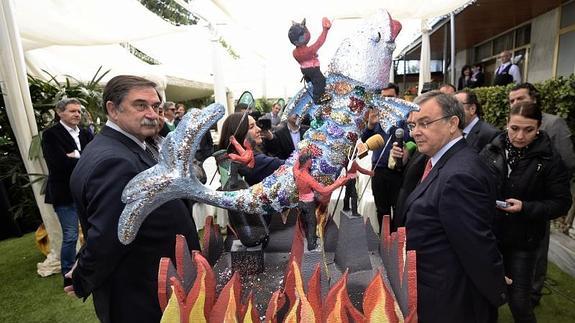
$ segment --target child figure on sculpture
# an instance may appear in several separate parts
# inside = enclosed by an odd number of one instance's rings
[[[300,215],[305,229],[308,246],[308,250],[314,250],[317,246],[317,225],[316,210],[318,203],[325,206],[329,203],[330,197],[332,192],[339,187],[345,184],[348,180],[356,177],[356,173],[348,173],[346,176],[338,178],[332,185],[325,186],[317,181],[310,173],[312,162],[312,155],[308,152],[303,152],[298,157],[293,167],[293,173],[296,180],[296,186],[298,191],[299,201],[298,205],[301,211]]]
[[[327,36],[327,32],[331,27],[331,22],[325,16],[322,20],[323,31],[318,38],[312,45],[308,46],[310,39],[310,33],[305,24],[305,19],[300,23],[293,22],[289,30],[288,35],[291,43],[297,47],[293,51],[293,56],[300,65],[300,68],[305,80],[312,83],[313,87],[313,100],[315,104],[320,104],[331,100],[330,94],[325,93],[326,79],[320,69],[320,64],[317,53],[325,41]]]

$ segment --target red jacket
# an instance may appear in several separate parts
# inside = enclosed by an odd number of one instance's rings
[[[321,47],[325,41],[327,36],[328,28],[323,28],[323,31],[315,42],[315,43],[310,46],[304,45],[297,47],[293,50],[293,55],[296,60],[300,65],[301,69],[315,67],[319,67],[320,63],[318,57],[317,52]]]

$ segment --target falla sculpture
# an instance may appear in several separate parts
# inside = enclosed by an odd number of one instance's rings
[[[262,276],[241,274],[230,269],[228,255],[224,252],[219,230],[210,219],[205,228],[202,252],[187,250],[184,237],[177,237],[175,265],[167,257],[160,262],[158,295],[164,314],[162,322],[261,322],[330,322],[334,321],[349,322],[417,322],[416,256],[414,251],[405,251],[405,229],[392,234],[384,230],[378,238],[369,222],[360,217],[348,218],[342,214],[338,228],[332,219],[326,217],[328,197],[319,203],[316,212],[319,237],[318,250],[310,251],[298,218],[294,226],[289,249],[276,252],[276,257],[266,255],[266,268]],[[418,109],[416,105],[400,99],[380,97],[379,90],[388,83],[395,39],[402,27],[384,10],[379,10],[365,20],[340,45],[328,67],[324,92],[329,99],[314,102],[311,82],[294,95],[284,110],[283,119],[292,114],[311,116],[311,126],[284,165],[260,183],[238,191],[215,191],[201,184],[192,171],[192,158],[203,136],[224,114],[224,108],[216,103],[201,110],[193,109],[185,115],[175,131],[169,134],[162,147],[158,164],[135,177],[125,188],[122,198],[126,205],[119,222],[118,239],[127,245],[135,239],[140,226],[150,212],[171,199],[186,198],[234,211],[244,216],[281,213],[291,209],[298,209],[300,200],[293,169],[302,154],[311,156],[311,163],[305,168],[316,182],[326,187],[335,184],[349,161],[347,157],[365,128],[370,109],[378,109],[382,128],[386,130]],[[271,268],[271,262],[279,274],[265,275]],[[269,288],[278,286],[276,292],[269,292]]]
[[[191,165],[192,159],[202,137],[214,123],[224,115],[223,105],[215,103],[201,110],[193,109],[186,114],[176,129],[167,136],[162,146],[158,164],[134,177],[124,189],[122,200],[126,205],[119,222],[118,237],[122,243],[127,244],[133,241],[142,223],[151,211],[169,200],[185,198],[247,214],[278,213],[298,206],[299,199],[292,168],[301,152],[312,154],[310,173],[316,181],[326,186],[332,184],[347,165],[347,154],[354,146],[367,124],[367,115],[370,109],[379,110],[381,129],[388,129],[398,121],[406,118],[409,113],[419,109],[415,104],[399,99],[379,96],[379,90],[387,84],[395,45],[394,40],[401,28],[399,22],[393,20],[385,10],[380,10],[363,22],[358,29],[342,42],[329,65],[325,90],[332,98],[326,103],[314,104],[310,91],[311,84],[297,93],[288,103],[283,116],[295,113],[301,116],[309,114],[311,118],[311,126],[284,165],[261,182],[246,189],[234,191],[215,191],[204,185],[194,176]]]

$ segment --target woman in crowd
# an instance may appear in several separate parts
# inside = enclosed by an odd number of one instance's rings
[[[230,143],[230,137],[233,135],[240,144],[243,144],[246,138],[254,152],[254,156],[255,164],[253,168],[248,167],[244,165],[240,166],[238,172],[250,186],[260,182],[284,164],[284,160],[268,156],[261,152],[259,148],[262,143],[262,136],[270,137],[272,135],[270,131],[262,132],[260,128],[256,125],[255,119],[250,115],[239,112],[228,116],[222,127],[222,131],[220,136],[219,149],[225,149],[228,153],[241,154]]]
[[[473,88],[480,87],[484,86],[485,82],[485,76],[483,72],[483,68],[481,64],[474,64],[472,70],[472,74],[470,87]]]
[[[230,191],[245,188],[258,183],[271,174],[284,163],[284,160],[262,154],[258,147],[262,144],[262,132],[253,117],[244,112],[238,112],[228,116],[223,124],[219,144],[220,151],[225,151],[229,158],[221,154],[215,160],[219,160],[222,189]],[[269,231],[268,226],[271,220],[270,216],[264,217],[259,215],[247,214],[240,212],[228,211],[228,217],[235,234],[245,246],[251,247],[266,243],[269,237]],[[264,135],[272,136],[271,132]],[[238,162],[233,161],[229,159],[237,160]],[[242,180],[239,175],[243,176]]]
[[[530,295],[537,251],[537,247],[544,236],[546,228],[546,221],[566,214],[571,204],[571,199],[567,169],[552,144],[547,134],[539,129],[543,115],[536,104],[523,102],[512,106],[508,118],[507,130],[499,135],[481,151],[481,155],[497,177],[497,211],[494,225],[494,229],[504,261],[506,275],[512,281],[508,288],[509,305],[515,322],[536,322]]]
[[[464,89],[465,88],[472,87],[472,80],[471,82],[472,73],[471,66],[467,65],[463,66],[463,67],[461,71],[461,75],[458,81],[457,91],[458,90],[459,91]]]

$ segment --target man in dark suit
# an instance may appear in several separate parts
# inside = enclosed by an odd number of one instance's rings
[[[482,112],[481,105],[478,100],[476,95],[470,91],[460,91],[455,94],[455,97],[464,108],[465,120],[464,124],[463,135],[469,146],[479,153],[486,144],[490,143],[499,131],[492,125],[480,119]]]
[[[405,227],[406,219],[404,210],[406,206],[405,203],[407,198],[419,183],[425,167],[428,158],[426,155],[419,153],[416,149],[409,158],[403,169],[403,180],[397,194],[396,207],[395,213],[392,219],[392,228],[394,231],[401,227]],[[407,148],[393,147],[391,153],[393,157],[403,159],[404,155],[408,153]]]
[[[146,148],[145,138],[156,135],[158,124],[158,109],[161,103],[160,98],[155,88],[156,84],[140,77],[121,75],[111,79],[104,88],[103,101],[108,118],[106,125],[87,148],[72,175],[71,186],[86,240],[84,247],[80,250],[75,268],[72,272],[73,286],[65,288],[66,293],[84,298],[92,294],[96,313],[101,322],[159,322],[161,315],[157,294],[158,265],[161,257],[170,256],[174,262],[175,239],[177,234],[185,235],[190,249],[200,250],[199,241],[195,225],[184,202],[180,200],[173,200],[162,205],[152,212],[143,223],[134,241],[128,245],[121,244],[117,237],[118,222],[124,206],[120,198],[124,187],[135,176],[156,163]]]
[[[61,270],[63,276],[71,270],[75,260],[78,235],[78,217],[69,187],[70,177],[83,150],[93,137],[87,130],[78,127],[81,120],[81,102],[74,98],[66,98],[59,101],[55,108],[59,122],[42,132],[42,149],[49,172],[46,190],[45,203],[52,204],[60,222],[63,234],[60,258]],[[72,284],[69,279],[64,278],[64,286]]]
[[[390,152],[394,146],[392,143],[397,141],[395,134],[396,130],[400,128],[404,130],[403,142],[410,140],[409,134],[404,123],[392,126],[388,131],[384,131],[379,123],[379,113],[373,108],[369,113],[367,126],[361,135],[361,139],[364,143],[371,137],[378,134],[382,136],[386,143],[391,140],[391,142],[378,149],[374,150],[372,156],[372,168],[375,174],[371,179],[371,186],[374,199],[380,232],[384,232],[381,228],[384,215],[392,215],[391,231],[395,231],[394,221],[393,220],[397,215],[396,203],[399,190],[402,184],[403,176],[403,168],[389,165],[389,160]],[[393,83],[389,83],[381,91],[381,96],[386,97],[399,97],[399,87]]]
[[[407,121],[420,153],[429,157],[421,182],[407,198],[405,210],[406,215],[407,249],[417,251],[418,318],[420,322],[487,322],[495,319],[496,307],[504,303],[506,290],[503,264],[491,226],[495,211],[495,183],[475,151],[466,145],[461,133],[464,118],[462,106],[451,96],[435,91],[420,95],[414,102],[420,106],[420,111],[411,113]]]
[[[286,123],[283,126],[281,125],[274,131],[271,139],[266,139],[264,142],[264,148],[266,153],[284,160],[286,160],[296,148],[299,141],[303,139],[303,136],[309,127],[299,124],[299,116],[296,114],[291,114],[288,118]]]

